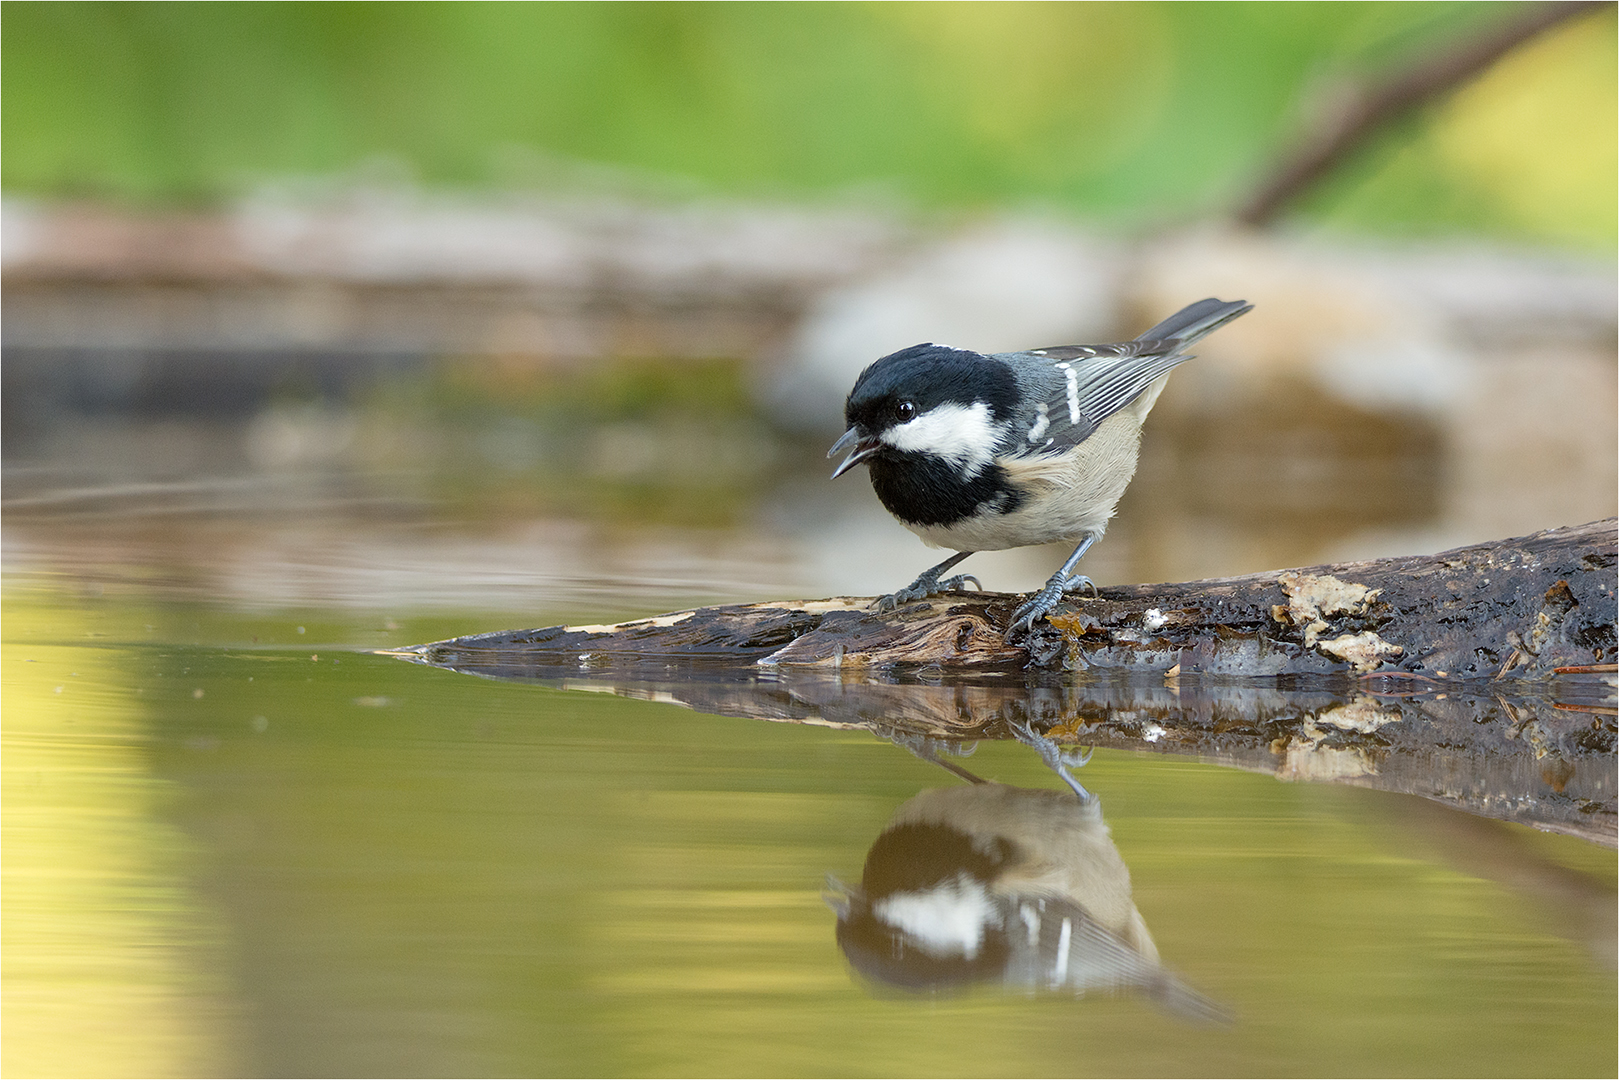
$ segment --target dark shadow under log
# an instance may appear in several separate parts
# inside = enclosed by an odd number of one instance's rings
[[[1000,630],[1018,598],[994,593],[958,593],[882,615],[866,610],[866,598],[714,607],[612,626],[562,627],[471,636],[394,651],[404,659],[470,673],[661,700],[716,714],[867,729],[889,738],[1011,738],[1014,725],[1028,724],[1064,742],[1184,754],[1294,780],[1330,780],[1422,795],[1462,809],[1615,844],[1615,520],[1442,553],[1179,584],[1116,587],[1068,605],[1025,649],[1006,645]]]

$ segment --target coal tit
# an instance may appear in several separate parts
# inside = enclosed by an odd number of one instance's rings
[[[931,546],[954,548],[958,552],[920,575],[911,585],[879,599],[874,606],[885,610],[978,580],[967,575],[940,578],[974,551],[1005,549],[1064,540],[1078,546],[1043,588],[1013,612],[1009,633],[1026,634],[1070,592],[1095,585],[1072,569],[1102,534],[1136,468],[1141,427],[1175,367],[1191,358],[1184,348],[1253,308],[1248,302],[1207,299],[1190,305],[1134,339],[1125,343],[1051,347],[988,355],[937,344],[919,344],[876,360],[858,378],[844,406],[848,429],[827,454],[848,453],[833,478],[864,462],[879,499],[897,519]]]

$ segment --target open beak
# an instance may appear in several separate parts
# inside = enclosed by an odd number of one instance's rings
[[[834,457],[840,453],[852,450],[830,477],[835,479],[874,454],[882,447],[882,443],[874,436],[862,436],[857,428],[850,427],[833,445],[826,454],[828,458]]]

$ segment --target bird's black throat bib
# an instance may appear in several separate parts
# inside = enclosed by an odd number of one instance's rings
[[[881,502],[893,515],[904,523],[925,526],[949,526],[984,512],[1011,513],[1021,505],[1025,496],[1011,485],[1004,470],[998,465],[990,464],[970,481],[963,478],[958,467],[936,455],[888,448],[872,457],[868,463],[872,485]]]

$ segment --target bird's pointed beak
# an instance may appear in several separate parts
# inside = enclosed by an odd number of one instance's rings
[[[846,451],[851,451],[830,476],[834,480],[881,449],[881,442],[873,436],[862,436],[858,428],[851,427],[832,445],[827,454],[828,459]]]
[[[840,921],[847,919],[858,891],[828,873],[822,895],[823,901],[836,913]]]

